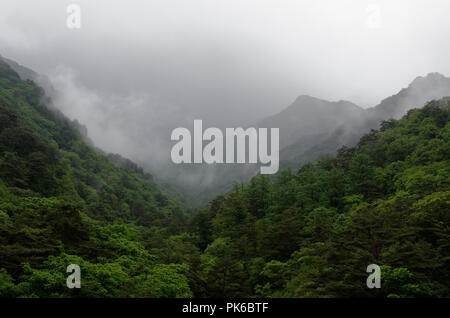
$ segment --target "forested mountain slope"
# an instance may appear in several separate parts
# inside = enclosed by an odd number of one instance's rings
[[[279,128],[280,134],[280,167],[297,169],[324,156],[335,156],[338,149],[344,146],[355,146],[361,137],[372,129],[379,129],[381,121],[393,118],[398,119],[405,115],[410,109],[423,107],[427,102],[450,96],[450,79],[438,73],[431,73],[423,77],[417,77],[407,87],[402,89],[397,93],[381,101],[381,103],[372,108],[364,109],[348,101],[332,102],[305,95],[300,96],[284,110],[259,122],[257,126],[271,128]],[[203,199],[232,188],[232,181],[246,181],[257,174],[259,169],[256,165],[238,166],[236,167],[204,167],[215,171],[209,175],[214,175],[216,181],[211,182],[199,197]]]
[[[200,247],[205,249],[202,265],[196,267],[197,276],[204,278],[206,289],[193,290],[195,295],[227,296],[302,297],[358,297],[373,296],[406,297],[450,297],[450,99],[430,102],[422,109],[413,109],[401,120],[392,119],[382,123],[380,131],[372,131],[361,138],[356,148],[341,147],[336,158],[327,158],[304,166],[298,171],[284,170],[273,181],[265,176],[253,178],[248,185],[238,186],[231,192],[212,201],[209,208],[196,215],[194,224]],[[369,290],[366,285],[368,264],[377,264],[381,266],[382,289]]]
[[[65,267],[71,263],[79,264],[84,271],[85,287],[75,292],[83,296],[189,296],[190,292],[180,268],[156,264],[156,258],[147,251],[142,238],[146,232],[163,233],[167,236],[178,233],[187,215],[184,207],[152,182],[152,178],[130,162],[117,156],[110,156],[119,166],[84,142],[76,128],[76,123],[72,123],[61,114],[45,106],[47,100],[42,90],[30,81],[23,81],[7,64],[0,60],[0,294],[15,296],[67,296],[74,292],[65,287]]]
[[[43,91],[31,82],[21,80],[11,68],[0,61],[0,296],[7,297],[243,297],[249,296],[264,297],[450,297],[450,99],[429,102],[423,109],[410,110],[403,119],[383,121],[379,131],[372,131],[361,138],[356,147],[340,149],[336,158],[328,158],[305,165],[299,170],[284,170],[272,178],[260,176],[211,201],[208,208],[197,211],[191,218],[181,203],[157,185],[135,164],[117,155],[103,155],[84,142],[74,123],[47,107]],[[66,266],[77,263],[82,269],[82,289],[66,288]],[[374,291],[366,287],[368,264],[381,265],[382,288]]]
[[[319,100],[308,96],[301,96],[290,106],[282,112],[263,121],[263,123],[271,127],[280,127],[280,156],[281,166],[296,168],[326,155],[335,155],[337,150],[344,145],[354,146],[363,135],[373,129],[378,129],[381,121],[393,118],[398,119],[406,114],[408,110],[421,107],[431,100],[440,99],[450,95],[450,79],[438,73],[431,73],[424,77],[417,77],[407,87],[402,89],[397,93],[381,101],[381,103],[372,108],[362,109],[351,103],[342,101],[336,103]]]

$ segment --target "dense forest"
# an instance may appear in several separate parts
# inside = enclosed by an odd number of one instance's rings
[[[335,158],[328,157],[303,166],[297,170],[284,170],[272,177],[258,175],[247,184],[236,184],[233,190],[212,200],[206,208],[190,211],[180,197],[157,183],[133,163],[116,155],[106,155],[85,141],[74,123],[52,108],[44,92],[31,81],[24,81],[6,64],[0,61],[0,295],[4,297],[450,297],[450,98],[431,102],[420,109],[412,109],[403,119],[383,121],[379,131],[374,130],[362,137],[355,148],[342,147]],[[70,264],[80,264],[82,275],[81,289],[66,288],[66,267]],[[368,264],[381,265],[382,289],[368,289],[366,285]]]

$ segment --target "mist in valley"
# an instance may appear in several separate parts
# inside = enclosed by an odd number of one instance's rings
[[[432,7],[425,1],[327,1],[251,1],[199,1],[166,0],[162,1],[77,1],[81,9],[81,29],[71,30],[66,27],[68,1],[45,1],[5,0],[0,3],[0,54],[45,76],[54,88],[48,90],[55,106],[71,119],[76,119],[87,128],[89,138],[102,150],[130,158],[158,178],[198,194],[207,191],[217,194],[229,187],[233,181],[244,181],[258,172],[254,165],[175,165],[170,160],[171,131],[179,126],[192,129],[194,119],[202,119],[205,127],[280,127],[280,159],[284,166],[295,166],[334,151],[342,145],[355,143],[362,133],[377,127],[379,121],[393,117],[399,118],[413,107],[421,107],[427,101],[450,94],[450,80],[434,72],[450,75],[450,41],[444,36],[450,32],[449,1],[436,1]]]

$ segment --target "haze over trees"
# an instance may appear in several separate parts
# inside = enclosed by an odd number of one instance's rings
[[[409,109],[404,118],[382,120],[378,130],[372,130],[360,138],[354,147],[339,147],[336,157],[328,157],[305,164],[300,169],[284,169],[274,177],[258,176],[244,184],[236,183],[233,189],[214,198],[207,207],[191,210],[181,194],[157,182],[134,163],[117,155],[107,155],[90,145],[79,125],[53,109],[43,90],[29,80],[22,80],[9,65],[0,60],[0,296],[5,297],[373,297],[450,297],[450,291],[450,161],[450,100],[446,98],[428,102],[422,109]],[[77,263],[82,269],[82,289],[66,288],[66,266]],[[382,285],[381,290],[369,290],[366,285],[368,264],[381,265]]]
[[[424,77],[418,77],[396,94],[385,99],[379,104],[372,108],[364,109],[348,101],[332,102],[305,95],[300,96],[284,110],[279,113],[261,120],[257,125],[258,127],[275,128],[280,128],[280,168],[299,168],[303,165],[326,156],[335,156],[340,148],[344,146],[355,146],[361,137],[372,129],[379,129],[382,121],[392,118],[398,119],[405,115],[410,109],[423,107],[429,101],[442,98],[450,95],[450,79],[438,73],[431,73]],[[231,190],[233,181],[247,182],[258,173],[258,167],[254,165],[242,165],[235,167],[209,167],[204,165],[200,167],[192,167],[183,166],[182,169],[191,169],[193,174],[197,172],[199,177],[203,175],[208,177],[206,183],[194,188],[202,193],[197,196],[204,201],[220,193]]]

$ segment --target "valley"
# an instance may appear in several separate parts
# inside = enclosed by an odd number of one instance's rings
[[[320,143],[316,144],[293,126],[288,135],[295,136],[292,143],[280,139],[297,161],[311,151],[299,168],[289,167],[272,176],[258,175],[244,182],[238,182],[198,207],[190,206],[182,192],[171,186],[165,186],[133,162],[116,154],[107,154],[92,145],[78,122],[70,120],[53,106],[45,91],[29,79],[23,79],[6,63],[0,60],[0,296],[5,297],[159,297],[163,298],[318,297],[448,297],[450,292],[449,260],[450,246],[449,218],[450,190],[450,101],[448,97],[431,100],[417,109],[410,97],[417,88],[416,83],[368,113],[343,102],[362,117],[362,122],[352,121],[352,129],[337,122],[329,132],[313,121]],[[366,287],[366,269],[369,264],[380,265],[384,288],[378,291]],[[81,269],[81,288],[66,288],[66,267],[76,263]],[[377,125],[374,119],[386,113],[388,104],[401,105],[402,100],[412,104],[400,108],[407,112],[400,118],[386,118]],[[307,120],[309,97],[301,97],[288,110],[290,119],[297,113]],[[329,154],[332,149],[337,155],[315,160],[318,153]],[[445,90],[437,89],[421,97],[426,99]],[[319,104],[327,109],[328,102],[312,100]],[[312,146],[302,149],[303,140]],[[283,114],[265,124],[277,122]],[[344,146],[352,137],[353,145]],[[439,80],[430,87],[439,87]],[[431,74],[425,82],[437,76]],[[389,108],[391,115],[398,112]]]

